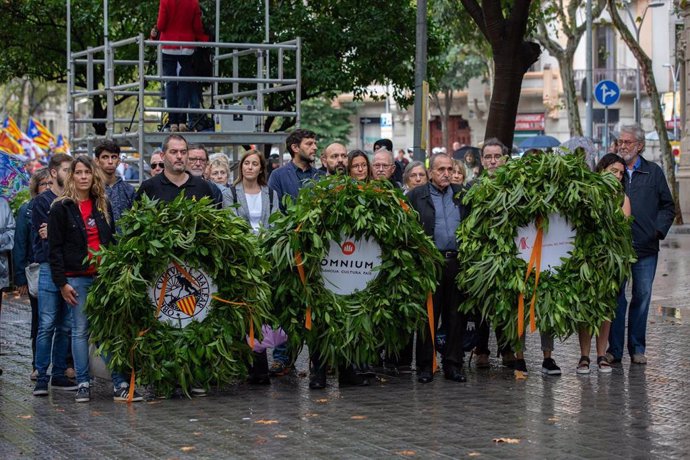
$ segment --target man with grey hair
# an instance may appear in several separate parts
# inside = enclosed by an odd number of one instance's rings
[[[466,322],[465,315],[459,312],[459,306],[463,296],[458,288],[455,280],[459,272],[457,245],[455,234],[460,223],[466,216],[468,211],[462,203],[460,195],[463,186],[451,184],[450,180],[453,169],[452,159],[447,154],[435,154],[430,159],[430,183],[415,188],[408,195],[410,205],[418,212],[422,226],[426,234],[433,239],[435,245],[445,260],[437,289],[433,296],[434,326],[441,315],[447,338],[443,357],[443,371],[446,379],[458,382],[465,382],[466,378],[462,369],[463,363],[463,339]],[[433,366],[434,350],[432,333],[418,336],[417,345],[417,366],[419,374],[418,381],[423,384],[433,381]]]
[[[621,288],[616,315],[612,323],[609,338],[609,347],[606,357],[610,363],[618,363],[622,360],[625,331],[625,317],[628,312],[628,334],[627,349],[634,364],[646,364],[646,327],[653,283],[658,259],[659,241],[664,239],[672,224],[675,216],[674,202],[664,174],[659,166],[644,159],[641,155],[645,147],[645,134],[639,124],[621,126],[617,142],[618,154],[626,164],[625,191],[629,198],[633,217],[632,228],[633,245],[638,259],[632,266],[632,296],[629,306],[625,294],[625,285]]]
[[[392,178],[396,168],[393,153],[385,147],[383,147],[375,151],[372,164],[374,179],[381,180],[390,180],[393,185],[397,188],[401,188],[401,184]]]

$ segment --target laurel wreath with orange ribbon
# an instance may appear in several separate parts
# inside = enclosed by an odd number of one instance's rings
[[[621,211],[623,193],[620,183],[611,175],[594,173],[587,168],[581,156],[571,155],[542,154],[512,161],[498,170],[494,178],[484,176],[466,192],[463,200],[472,210],[457,231],[460,269],[457,280],[460,288],[469,295],[462,308],[465,312],[479,313],[495,327],[502,328],[507,341],[519,351],[526,320],[531,332],[538,331],[564,339],[584,327],[595,334],[604,320],[610,320],[615,313],[617,293],[635,258],[629,221]],[[549,224],[548,217],[552,214],[561,214],[576,231],[572,252],[554,272],[541,271],[542,241]],[[518,229],[534,222],[538,233],[528,263],[519,258],[515,239]],[[525,298],[530,298],[529,309],[525,309]]]
[[[101,263],[98,275],[89,294],[86,309],[90,323],[91,340],[111,356],[111,366],[132,375],[132,384],[152,385],[157,394],[170,395],[178,386],[188,394],[192,386],[204,388],[230,383],[246,376],[252,350],[244,337],[254,340],[254,331],[260,331],[263,323],[275,323],[270,313],[270,289],[266,281],[268,265],[255,237],[245,222],[227,210],[217,210],[205,199],[198,202],[179,198],[170,203],[158,203],[144,198],[117,222],[123,232],[118,238],[118,244],[100,250]],[[211,292],[210,310],[202,321],[191,321],[184,329],[157,320],[169,280],[167,274],[163,276],[161,293],[154,303],[149,299],[148,289],[166,270],[171,263],[191,286],[198,282],[183,268],[184,264],[204,271],[215,283],[218,292]]]
[[[424,234],[415,212],[408,206],[402,193],[386,182],[357,183],[345,176],[329,176],[301,190],[298,199],[284,215],[276,215],[266,243],[273,269],[273,300],[281,326],[288,334],[292,350],[299,350],[304,343],[330,365],[350,363],[362,364],[376,362],[382,349],[390,356],[402,349],[417,328],[428,335],[426,302],[429,293],[434,291],[441,258],[430,239]],[[327,255],[330,241],[339,241],[343,235],[359,239],[374,239],[381,248],[381,262],[377,277],[368,283],[365,289],[349,295],[338,295],[326,289],[321,272],[321,261]]]

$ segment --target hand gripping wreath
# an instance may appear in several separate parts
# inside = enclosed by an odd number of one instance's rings
[[[424,306],[429,293],[435,290],[440,256],[430,239],[423,232],[416,213],[405,203],[403,195],[387,182],[358,183],[345,176],[329,176],[311,186],[302,189],[297,200],[286,213],[273,219],[273,227],[266,242],[270,249],[273,266],[274,304],[279,311],[279,322],[286,331],[294,350],[300,349],[304,340],[312,353],[316,352],[329,365],[371,363],[378,359],[381,348],[394,355],[405,345],[416,328],[426,324],[427,313]],[[348,295],[335,294],[324,279],[322,267],[330,253],[331,242],[337,243],[346,254],[352,241],[374,240],[380,247],[380,264],[377,270],[378,275],[362,289]]]
[[[629,221],[621,211],[624,196],[620,184],[613,175],[595,173],[586,168],[582,158],[577,155],[540,154],[513,161],[498,170],[494,178],[484,177],[466,192],[464,201],[472,210],[458,230],[460,271],[457,278],[460,289],[469,295],[462,308],[466,312],[479,312],[495,326],[503,328],[507,341],[519,351],[525,325],[563,339],[584,327],[595,334],[603,321],[612,319],[615,313],[617,293],[635,258]],[[561,258],[562,265],[552,271],[541,271],[542,241],[549,228],[549,216],[562,216],[576,232],[569,257]],[[518,257],[518,247],[515,241],[519,228],[534,223],[537,231],[528,262]]]
[[[157,393],[169,396],[178,384],[187,394],[192,385],[205,388],[230,382],[247,374],[246,364],[251,350],[245,337],[261,330],[261,323],[268,322],[269,288],[265,280],[267,264],[260,251],[256,239],[245,222],[227,210],[214,209],[206,197],[198,202],[180,197],[170,203],[158,203],[145,197],[117,222],[122,231],[117,244],[101,250],[99,272],[87,299],[86,310],[90,322],[91,340],[99,345],[99,350],[111,355],[111,366],[124,371],[132,371],[141,385],[153,384]]]

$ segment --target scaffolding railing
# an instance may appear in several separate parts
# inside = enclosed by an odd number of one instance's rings
[[[233,153],[236,158],[238,145],[282,143],[287,135],[283,133],[264,132],[265,117],[294,117],[296,126],[300,126],[301,84],[301,42],[299,38],[281,43],[238,43],[171,41],[150,40],[140,35],[71,53],[69,62],[70,74],[74,75],[78,66],[86,66],[86,88],[77,88],[73,78],[69,79],[68,110],[71,140],[75,150],[92,152],[95,144],[104,139],[111,139],[121,144],[128,144],[138,152],[139,182],[144,178],[144,158],[170,134],[162,130],[162,113],[182,113],[213,118],[215,130],[198,132],[183,132],[184,136],[192,143],[202,143],[209,146],[234,146]],[[213,48],[213,77],[162,76],[162,46],[179,46],[197,48]],[[191,82],[209,85],[202,93],[202,104],[207,101],[208,108],[166,108],[164,87],[167,82]],[[265,96],[279,92],[291,92],[295,102],[295,110],[274,110],[265,107]],[[105,99],[105,117],[79,116],[76,105],[90,101],[93,105],[95,97]],[[223,122],[228,116],[241,119],[247,115],[255,120],[253,129],[234,130],[223,130]],[[115,100],[124,97],[132,97],[137,103],[131,117],[116,116]],[[97,135],[92,128],[82,135],[77,135],[79,125],[105,124],[105,134]],[[115,84],[118,72],[134,69],[135,80]],[[131,50],[131,46],[137,49],[137,59],[117,59],[116,54],[122,50]],[[221,76],[219,70],[223,61],[231,61],[230,76]],[[97,66],[101,66],[103,77],[98,82],[96,76]],[[154,50],[154,59],[147,59],[147,50]],[[242,75],[242,69],[249,67],[255,72]]]

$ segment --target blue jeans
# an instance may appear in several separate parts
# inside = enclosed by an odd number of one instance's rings
[[[632,296],[629,307],[625,294],[625,281],[618,296],[618,305],[615,318],[612,322],[609,337],[609,347],[608,352],[618,359],[622,359],[625,331],[625,322],[626,310],[628,314],[628,339],[627,348],[630,355],[645,353],[646,341],[646,328],[653,283],[657,265],[658,255],[641,257],[632,267]]]
[[[89,370],[89,330],[88,319],[84,311],[84,307],[89,290],[94,278],[90,276],[82,277],[68,277],[67,282],[77,293],[77,305],[72,306],[72,352],[75,364],[76,377],[78,384],[87,383],[90,381]]]
[[[170,108],[186,108],[189,106],[193,91],[196,84],[191,82],[187,82],[167,81],[165,85],[166,106]],[[163,76],[192,76],[191,59],[191,55],[173,55],[163,53],[162,62]],[[187,113],[169,113],[169,124],[174,124],[187,123]]]
[[[281,363],[286,366],[290,364],[291,359],[287,344],[283,344],[274,348],[273,353],[273,360]]]
[[[77,298],[78,304],[72,308],[72,347],[77,380],[78,383],[85,383],[90,381],[89,368],[89,328],[88,319],[84,312],[84,306],[89,289],[93,282],[94,277],[68,277],[67,281],[77,292]],[[125,377],[118,372],[112,371],[111,376],[114,387],[117,388],[123,383],[127,383]],[[110,356],[103,356],[105,363],[109,368]]]
[[[36,340],[36,348],[35,365],[38,375],[38,382],[48,382],[47,370],[52,360],[52,376],[63,377],[66,367],[66,358],[68,346],[68,339],[71,321],[71,311],[63,299],[59,289],[53,282],[49,264],[42,263],[39,270],[38,315],[39,324]]]

